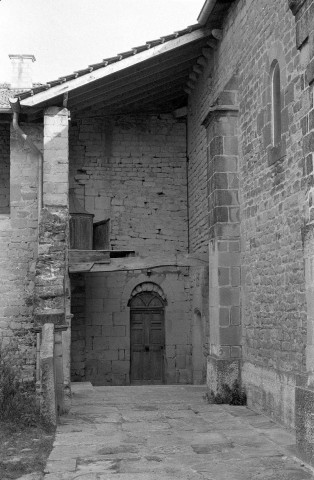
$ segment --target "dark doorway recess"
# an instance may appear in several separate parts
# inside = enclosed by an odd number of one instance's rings
[[[160,384],[164,384],[164,354],[165,340],[164,317],[164,302],[156,292],[142,292],[132,298],[129,303],[130,309],[131,352],[130,379],[132,385]]]

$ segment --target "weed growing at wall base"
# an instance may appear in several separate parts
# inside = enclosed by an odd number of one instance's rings
[[[23,368],[26,362],[27,349],[21,345],[18,339],[13,339],[6,345],[0,344],[0,420],[15,423],[21,426],[35,426],[41,423],[39,407],[36,398],[35,385],[33,381],[25,381],[23,378]],[[32,342],[32,339],[23,337],[23,344]]]
[[[218,404],[241,405],[247,405],[247,398],[246,393],[244,389],[237,379],[235,380],[230,388],[230,386],[226,384],[223,384],[220,391],[216,395],[212,390],[208,393],[205,394],[205,399],[208,403],[213,404]]]

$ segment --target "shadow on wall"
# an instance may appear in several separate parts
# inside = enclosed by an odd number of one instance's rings
[[[204,327],[201,312],[197,309],[195,309],[193,318],[192,329],[192,355],[193,377],[193,384],[205,384],[206,378],[205,364],[205,360],[203,351]]]

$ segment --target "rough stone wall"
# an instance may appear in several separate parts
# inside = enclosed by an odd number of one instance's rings
[[[174,119],[171,115],[106,118],[103,112],[93,111],[87,116],[73,118],[70,130],[70,173],[71,185],[77,197],[89,212],[95,214],[94,222],[110,218],[110,235],[111,247],[115,249],[134,249],[144,253],[159,250],[166,252],[182,252],[187,250],[187,196],[186,163],[186,131],[185,122]]]
[[[296,37],[296,46],[300,52],[300,62],[304,71],[304,84],[302,79],[302,116],[301,120],[302,138],[300,144],[303,148],[304,162],[304,177],[303,182],[307,200],[304,218],[304,230],[302,238],[304,253],[305,285],[305,291],[307,303],[307,334],[306,357],[306,374],[298,378],[295,395],[296,401],[296,442],[299,450],[308,463],[313,464],[314,444],[313,411],[314,392],[313,388],[314,380],[314,332],[313,328],[314,322],[314,206],[313,202],[314,194],[314,175],[313,166],[314,144],[314,117],[313,92],[314,70],[314,3],[309,0],[289,0],[289,5],[295,17]]]
[[[77,275],[71,278],[73,306],[72,311],[74,315],[72,321],[72,379],[78,381],[87,380],[96,385],[128,385],[130,381],[129,377],[130,369],[130,310],[127,305],[132,291],[137,285],[143,282],[153,282],[161,287],[167,299],[167,305],[165,309],[165,382],[169,384],[176,383],[191,383],[192,378],[191,361],[191,341],[189,273],[187,268],[168,267],[166,271],[162,268],[155,269],[151,277],[141,272],[123,272],[84,274],[86,287],[85,289],[83,275]]]
[[[10,124],[0,124],[0,214],[10,214]]]
[[[33,326],[33,314],[35,267],[37,255],[38,213],[37,203],[38,163],[37,158],[12,130],[11,137],[10,197],[11,201],[10,215],[0,215],[0,266],[1,270],[0,291],[1,298],[0,313],[0,336],[6,341],[14,335],[19,335],[22,340],[25,331]],[[21,127],[40,149],[42,147],[42,126],[21,124]],[[32,377],[35,359],[35,352],[30,349],[28,364],[24,375]]]
[[[248,390],[249,404],[272,415],[290,426],[294,426],[294,396],[295,372],[301,372],[305,369],[306,314],[302,242],[306,183],[306,164],[300,143],[301,136],[300,121],[308,107],[309,99],[303,94],[302,61],[296,49],[294,19],[284,0],[274,2],[267,0],[242,0],[234,3],[225,21],[222,39],[214,56],[214,72],[208,63],[190,99],[188,130],[193,133],[193,141],[203,137],[201,122],[230,79],[237,73],[239,81],[239,91],[240,195],[242,244],[242,268],[243,378]],[[271,65],[274,59],[278,60],[281,70],[282,112],[282,137],[279,156],[271,150],[271,101],[270,78]],[[194,160],[200,163],[204,160],[204,152]],[[190,138],[189,152],[193,142]]]

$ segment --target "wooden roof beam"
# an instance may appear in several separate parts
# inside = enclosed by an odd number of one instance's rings
[[[157,72],[152,75],[148,77],[140,78],[126,84],[121,84],[110,89],[103,88],[102,92],[100,94],[89,96],[89,95],[72,98],[69,102],[69,108],[80,108],[80,105],[86,101],[90,103],[91,102],[105,101],[105,100],[116,96],[116,94],[121,95],[121,93],[130,93],[136,90],[141,87],[149,87],[158,83],[160,83],[164,80],[169,80],[169,73],[170,72],[166,71],[157,75]],[[182,76],[182,73],[188,75],[190,69],[190,65],[183,65],[176,68],[175,72],[176,76]]]
[[[197,53],[194,51],[188,52],[184,55],[172,58],[166,58],[156,63],[144,66],[138,71],[133,71],[126,74],[121,74],[116,78],[110,78],[100,85],[93,88],[84,89],[84,91],[73,91],[70,96],[69,102],[77,98],[84,97],[89,93],[96,94],[99,92],[103,94],[104,88],[109,89],[112,85],[114,89],[119,86],[123,86],[130,83],[136,76],[140,76],[140,78],[144,78],[152,76],[156,77],[156,74],[160,75],[165,72],[169,75],[182,65],[188,64],[192,66],[193,62],[197,59]]]
[[[127,93],[121,94],[107,100],[108,101],[103,100],[96,105],[94,101],[92,102],[88,101],[78,107],[77,110],[85,109],[94,105],[98,108],[102,107],[109,108],[109,109],[118,104],[122,102],[126,105],[138,100],[144,99],[153,95],[160,95],[164,92],[174,89],[178,91],[179,88],[183,88],[186,80],[188,77],[186,73],[174,81],[172,80],[145,90],[141,89],[137,90],[132,96]]]

